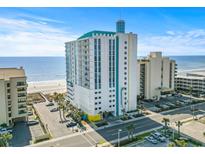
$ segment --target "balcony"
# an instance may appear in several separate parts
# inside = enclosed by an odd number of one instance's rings
[[[26,92],[26,88],[17,88],[17,92]]]
[[[28,107],[25,105],[20,105],[19,104],[18,109],[26,109]]]
[[[23,87],[27,87],[27,83],[23,82],[17,82],[16,87],[20,88]]]
[[[22,115],[23,114],[27,114],[27,111],[23,110],[20,110],[18,113]]]
[[[28,96],[24,93],[20,93],[16,96],[18,96],[18,98],[23,98]]]

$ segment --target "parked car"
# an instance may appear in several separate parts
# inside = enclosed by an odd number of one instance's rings
[[[151,136],[147,136],[146,138],[145,136],[145,139],[153,144],[157,144],[159,142]]]
[[[54,108],[49,111],[51,112],[57,112],[58,110],[58,108]]]
[[[47,106],[53,106],[55,104],[51,102],[47,104],[45,105]]]
[[[66,124],[67,128],[76,126],[78,124],[75,122],[71,122]]]
[[[27,125],[32,126],[40,123],[38,122],[40,121],[34,120],[30,121],[29,122],[28,120]]]
[[[152,133],[151,136],[153,136],[153,137],[161,142],[165,142],[166,140],[167,139],[158,132],[154,132],[156,133]]]
[[[12,133],[12,130],[11,129],[1,128],[0,129],[0,134]]]

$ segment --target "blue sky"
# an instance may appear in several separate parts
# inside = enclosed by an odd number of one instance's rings
[[[138,56],[146,56],[151,51],[162,51],[164,55],[205,55],[205,8],[0,8],[0,56],[64,56],[64,42],[72,40],[89,31],[94,30],[102,30],[115,31],[115,23],[120,17],[126,21],[126,32],[133,32],[138,34],[139,41],[138,42]]]

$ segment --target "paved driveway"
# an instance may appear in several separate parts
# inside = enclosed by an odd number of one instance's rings
[[[47,124],[47,126],[50,131],[53,138],[64,136],[70,134],[72,134],[72,130],[71,129],[66,127],[66,123],[59,123],[60,119],[58,110],[57,112],[50,112],[50,109],[54,108],[55,107],[56,107],[56,103],[55,106],[53,106],[48,107],[47,108],[46,103],[37,103],[39,104],[34,104],[34,106],[38,113],[40,117],[40,118],[46,127]]]

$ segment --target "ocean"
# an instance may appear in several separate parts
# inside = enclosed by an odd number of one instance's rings
[[[65,59],[64,57],[0,57],[0,67],[18,67],[22,66],[25,70],[28,82],[38,81],[57,80],[62,80],[66,78],[66,74]],[[185,71],[190,70],[201,69],[205,70],[205,56],[170,56],[170,58],[175,60],[178,65],[178,71]]]
[[[3,67],[19,67],[23,66],[23,67],[25,70],[28,82],[38,81],[57,80],[61,80],[66,78],[66,74],[65,59],[64,57],[0,57],[0,68]]]

